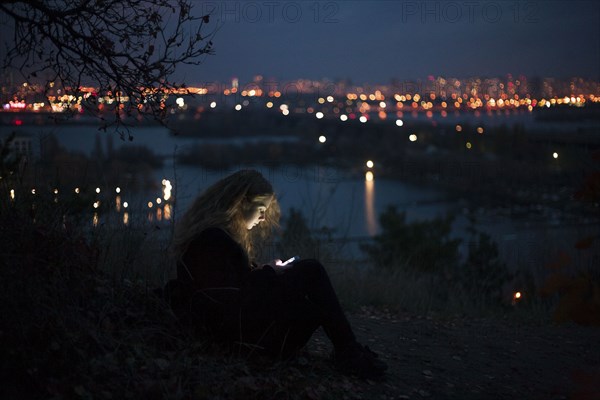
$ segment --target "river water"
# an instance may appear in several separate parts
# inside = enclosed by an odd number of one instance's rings
[[[450,213],[456,215],[453,231],[453,235],[464,239],[466,248],[468,219],[467,214],[474,214],[477,218],[477,228],[490,234],[499,246],[501,258],[513,269],[525,269],[538,272],[553,261],[563,246],[566,252],[572,252],[573,245],[579,238],[598,233],[598,227],[585,221],[568,226],[563,225],[558,216],[522,218],[518,220],[485,209],[469,210],[466,201],[449,200],[444,191],[391,180],[379,179],[376,173],[373,181],[348,176],[345,172],[330,167],[318,166],[301,167],[295,166],[268,167],[255,165],[274,185],[284,214],[292,207],[301,210],[312,228],[328,227],[334,229],[334,236],[344,238],[352,242],[361,242],[380,232],[377,216],[389,205],[396,206],[399,211],[405,211],[408,221],[430,219]],[[166,178],[173,184],[177,200],[177,212],[181,213],[199,192],[232,171],[211,171],[191,166],[174,165],[173,154],[206,139],[176,138],[169,135],[166,129],[159,127],[131,128],[133,142],[120,140],[115,133],[98,132],[96,126],[84,125],[45,126],[22,126],[16,131],[22,136],[31,135],[35,153],[38,140],[52,132],[66,149],[90,155],[99,135],[100,141],[104,146],[108,136],[112,135],[113,146],[117,148],[122,146],[143,145],[165,158],[165,166],[155,171],[157,185]],[[262,138],[245,138],[221,139],[241,143],[245,140],[255,141]],[[12,131],[14,127],[0,127],[0,138]],[[160,197],[162,193],[147,193],[147,202]],[[358,246],[350,246],[347,250],[359,257]],[[577,262],[587,264],[597,259],[587,259]],[[146,205],[146,199],[138,197],[139,204]],[[269,138],[269,140],[289,140],[285,138]]]

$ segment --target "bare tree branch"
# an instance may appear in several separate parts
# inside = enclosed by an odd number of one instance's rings
[[[203,60],[203,56],[214,53],[212,40],[218,26],[205,35],[201,32],[209,22],[209,15],[193,15],[191,0],[26,0],[20,1],[10,0],[0,3],[0,14],[11,21],[12,36],[4,38],[6,56],[1,66],[3,70],[16,69],[21,73],[26,82],[37,82],[45,85],[56,84],[74,93],[84,85],[98,88],[98,96],[114,96],[117,101],[114,111],[114,120],[105,123],[105,128],[110,124],[124,125],[124,117],[142,115],[164,122],[164,94],[187,89],[184,83],[176,83],[172,78],[177,67],[184,65],[199,65]],[[92,111],[97,110],[94,98],[88,98],[81,105]]]

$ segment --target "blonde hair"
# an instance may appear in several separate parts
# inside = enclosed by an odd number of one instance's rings
[[[217,227],[224,230],[243,247],[251,261],[254,255],[253,251],[254,245],[260,240],[265,240],[270,234],[273,228],[278,226],[280,211],[272,186],[269,181],[264,178],[261,173],[255,170],[241,170],[222,179],[206,189],[194,202],[176,224],[171,248],[177,260],[181,259],[193,239],[204,230],[211,227]],[[247,229],[244,218],[244,211],[255,200],[262,197],[270,197],[272,201],[265,214],[265,220],[251,230]]]

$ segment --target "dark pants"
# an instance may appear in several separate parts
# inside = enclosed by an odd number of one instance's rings
[[[236,337],[229,337],[233,342],[242,347],[263,351],[272,355],[284,358],[290,357],[306,344],[316,329],[322,326],[336,349],[355,343],[355,337],[341,307],[325,268],[317,260],[303,260],[296,263],[284,272],[268,279],[251,280],[242,290],[240,311],[236,318],[225,323],[229,332],[234,332]]]

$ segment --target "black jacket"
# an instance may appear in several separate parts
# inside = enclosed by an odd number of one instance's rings
[[[208,228],[197,235],[192,241],[177,266],[177,279],[168,283],[166,293],[171,301],[172,308],[182,322],[188,322],[225,338],[228,332],[235,332],[240,313],[249,308],[268,308],[273,298],[272,294],[275,272],[271,267],[253,268],[244,249],[226,232],[219,228]]]

